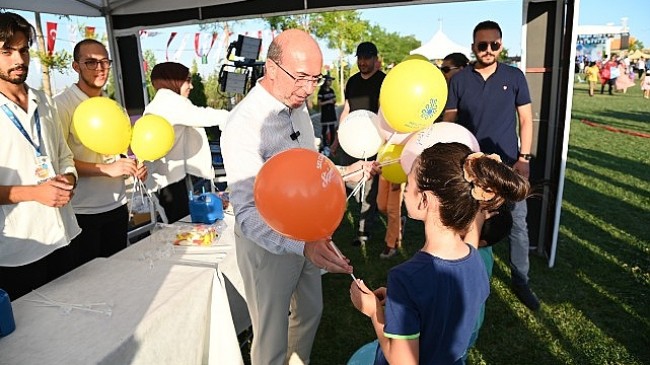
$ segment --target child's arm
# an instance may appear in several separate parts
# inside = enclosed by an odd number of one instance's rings
[[[419,338],[413,339],[398,339],[388,338],[384,336],[384,322],[385,324],[384,309],[378,297],[369,289],[365,285],[361,279],[351,284],[350,291],[351,298],[353,303],[358,310],[370,317],[383,353],[390,364],[395,365],[416,365],[419,361]],[[383,290],[378,293],[386,293]]]

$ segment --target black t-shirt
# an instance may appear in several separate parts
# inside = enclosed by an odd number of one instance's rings
[[[321,105],[321,123],[330,122],[336,122],[337,118],[335,108],[335,104],[333,103],[331,104],[327,104]],[[323,88],[320,88],[318,95],[319,104],[320,103],[332,100],[336,101],[336,95],[333,89],[329,88],[327,91]]]
[[[382,71],[378,71],[368,79],[363,79],[360,72],[350,77],[346,84],[345,95],[350,107],[350,112],[361,109],[368,110],[377,113],[379,108],[379,96],[382,83],[386,75]]]

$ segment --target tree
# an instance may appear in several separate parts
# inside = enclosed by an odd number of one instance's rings
[[[190,93],[189,98],[192,102],[195,105],[204,107],[207,106],[207,99],[204,86],[202,77],[198,72],[198,66],[195,59],[193,61],[190,73],[191,73],[191,82],[193,87]]]
[[[42,30],[40,14],[39,12],[34,12],[35,20],[35,26],[37,42],[37,50],[32,54],[39,59],[42,71],[42,86],[43,90],[47,95],[52,96],[51,82],[50,77],[50,70],[52,69],[62,73],[67,73],[72,60],[72,56],[64,50],[58,52],[54,52],[50,55],[47,51],[45,45],[45,39]]]
[[[356,47],[363,39],[368,37],[369,22],[361,19],[358,11],[339,11],[337,12],[320,13],[315,15],[317,18],[315,22],[314,33],[319,39],[326,40],[328,48],[338,50],[338,64],[342,65],[347,55],[354,53]],[[346,78],[343,71],[344,67],[339,67],[339,72],[338,77],[340,84],[340,95],[344,95],[344,87]]]
[[[509,52],[507,48],[503,47],[503,48],[498,57],[498,62],[505,62],[508,60],[509,56],[508,54]]]
[[[265,18],[266,21],[272,29],[282,30],[291,29],[302,29],[313,34],[317,38],[327,42],[327,47],[331,49],[338,50],[338,56],[337,60],[339,65],[343,63],[344,58],[348,55],[354,52],[357,44],[364,38],[368,36],[368,31],[369,23],[361,19],[358,11],[337,11],[332,12],[285,16],[276,16]],[[340,89],[340,94],[343,95],[343,88],[345,84],[345,76],[343,72],[343,68],[339,68],[338,78]]]
[[[144,67],[145,73],[145,82],[147,87],[148,99],[152,100],[155,94],[155,90],[151,82],[151,70],[157,63],[154,52],[151,50],[145,50],[143,57],[145,63]]]
[[[312,14],[300,14],[302,15],[280,16],[272,16],[265,19],[269,24],[271,29],[279,30],[281,31],[289,29],[301,29],[307,32],[310,32],[310,26],[312,18]]]
[[[402,61],[405,57],[409,55],[410,51],[420,46],[420,42],[413,35],[403,36],[395,32],[388,32],[383,28],[376,25],[370,26],[370,38],[377,47],[383,61],[384,65],[396,64]]]
[[[631,53],[637,50],[643,51],[642,50],[644,49],[644,45],[643,42],[635,38],[631,37],[630,36],[629,47],[629,52]]]

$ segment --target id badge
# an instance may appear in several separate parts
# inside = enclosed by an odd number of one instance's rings
[[[49,156],[37,156],[36,161],[35,176],[38,184],[40,184],[56,176],[52,164],[52,162]]]

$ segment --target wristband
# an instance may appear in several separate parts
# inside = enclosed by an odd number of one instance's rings
[[[522,158],[527,161],[531,160],[534,157],[532,156],[534,155],[530,154],[519,153],[518,157],[521,158]]]

